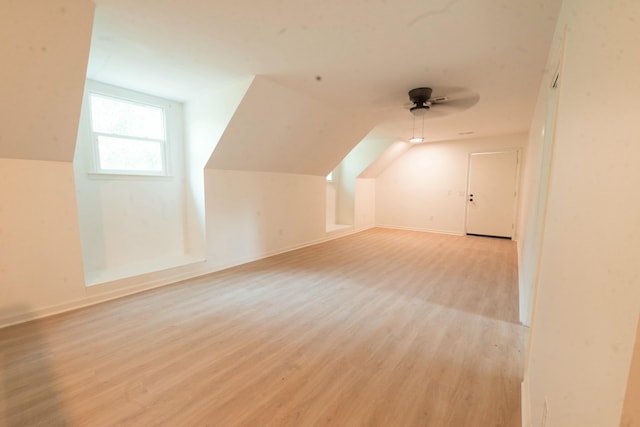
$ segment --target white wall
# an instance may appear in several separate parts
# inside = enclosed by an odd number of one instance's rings
[[[391,145],[393,141],[388,139],[364,138],[346,155],[337,168],[335,177],[336,193],[336,223],[354,225],[356,189],[356,178],[370,165]]]
[[[325,239],[325,192],[326,180],[324,176],[301,175],[265,172],[238,171],[205,169],[207,244],[207,262],[212,269],[221,269]]]
[[[510,135],[415,145],[384,170],[376,179],[375,212],[376,223],[381,226],[457,234],[463,234],[465,230],[466,200],[469,154],[475,152],[522,148],[526,141],[526,134]]]
[[[80,230],[85,273],[87,284],[104,282],[161,268],[163,264],[171,266],[176,259],[185,255],[185,196],[183,132],[182,119],[182,104],[136,93],[136,100],[165,107],[167,118],[167,149],[168,177],[119,176],[92,174],[93,168],[92,136],[89,120],[89,91],[96,90],[115,96],[130,98],[132,92],[100,83],[88,81],[84,98],[75,156],[74,165]]]
[[[530,327],[532,319],[535,288],[538,278],[538,270],[541,245],[544,238],[544,225],[555,136],[555,124],[557,120],[557,111],[559,86],[562,80],[560,76],[564,43],[564,30],[557,32],[556,42],[550,52],[545,73],[540,86],[538,98],[531,124],[522,173],[522,196],[520,200],[518,228],[523,231],[518,241],[519,310],[520,322]]]
[[[204,169],[224,131],[254,78],[249,77],[223,90],[203,92],[200,97],[188,100],[184,108],[185,138],[186,188],[186,252],[197,257],[204,257],[206,252],[205,208]]]
[[[27,319],[37,310],[82,297],[84,289],[72,163],[90,41],[94,4],[87,0],[62,0],[55,2],[43,0],[3,2],[0,17],[0,54],[4,60],[0,69],[0,115],[3,121],[0,127],[0,324]]]
[[[373,227],[375,226],[375,198],[376,180],[374,179],[357,178],[355,184],[355,195],[354,218],[354,229],[357,231]]]
[[[29,317],[33,311],[84,297],[84,283],[73,178],[73,171],[71,162],[59,162],[24,160],[0,159],[0,322]]]
[[[525,426],[541,426],[547,401],[547,426],[617,426],[620,422],[640,306],[640,227],[640,200],[634,196],[640,181],[639,108],[640,42],[640,3],[622,1],[564,0],[556,34],[567,28],[562,80],[560,87],[553,157],[536,298],[523,392],[525,413],[531,413],[531,420],[524,419]]]
[[[337,200],[336,183],[332,181],[326,183],[326,219],[325,219],[327,226],[331,225],[336,224],[336,198]]]

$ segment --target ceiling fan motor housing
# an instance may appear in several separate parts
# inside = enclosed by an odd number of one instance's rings
[[[416,88],[409,91],[409,98],[415,105],[409,109],[413,113],[419,113],[429,109],[430,107],[429,99],[431,99],[432,89],[428,87],[424,87],[420,88]]]

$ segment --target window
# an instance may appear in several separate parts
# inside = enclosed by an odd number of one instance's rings
[[[161,106],[147,104],[97,93],[89,93],[91,125],[94,163],[94,172],[108,174],[167,175],[166,158],[166,141],[165,108]]]
[[[326,181],[329,182],[333,182],[333,171],[329,173],[326,177]]]

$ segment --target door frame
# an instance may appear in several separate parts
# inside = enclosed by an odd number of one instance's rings
[[[465,203],[465,215],[464,234],[467,235],[468,231],[469,207],[469,202],[471,178],[470,174],[471,170],[471,160],[473,155],[478,154],[495,154],[509,152],[516,152],[516,166],[515,189],[515,193],[512,206],[512,226],[510,236],[510,240],[517,241],[518,234],[517,232],[518,208],[520,193],[520,181],[522,158],[522,148],[518,147],[509,147],[500,149],[477,151],[469,152],[467,162],[467,179]]]

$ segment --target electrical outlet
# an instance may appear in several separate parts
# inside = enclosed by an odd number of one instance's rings
[[[542,417],[541,427],[546,427],[548,415],[548,401],[545,397]]]

